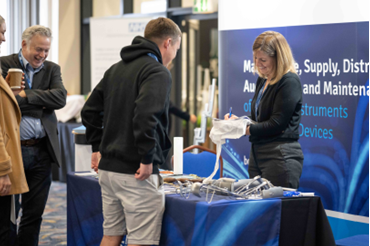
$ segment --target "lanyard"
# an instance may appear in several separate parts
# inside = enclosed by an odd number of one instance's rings
[[[257,115],[258,117],[258,108],[261,100],[264,93],[264,90],[263,92],[265,85],[265,84],[267,80],[266,79],[258,94],[255,105],[255,121],[258,122]]]
[[[25,75],[25,78],[28,84],[30,89],[32,88],[32,85],[26,69],[24,66],[23,60],[21,54],[21,49],[18,54],[19,61],[21,65],[23,71]]]
[[[153,58],[158,62],[160,61],[158,59],[157,56],[152,53],[147,53],[147,55]]]

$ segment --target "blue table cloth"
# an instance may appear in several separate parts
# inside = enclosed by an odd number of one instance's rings
[[[190,245],[194,246],[209,245],[225,246],[236,245],[279,245],[280,220],[281,210],[281,199],[253,200],[236,200],[228,197],[215,195],[211,203],[206,203],[204,195],[200,198],[193,195],[186,199],[177,195],[166,195],[166,209],[164,215],[162,228],[161,241],[160,245]]]
[[[215,195],[211,203],[206,203],[204,195],[200,198],[193,195],[186,199],[178,195],[166,195],[166,208],[162,224],[161,245],[191,245],[195,246],[214,245],[245,245],[246,242],[250,242],[250,245],[278,245],[279,240],[281,205],[281,199],[276,199],[260,200],[256,201],[234,200],[228,197]],[[68,245],[99,245],[103,235],[102,230],[103,217],[100,187],[96,178],[92,177],[84,177],[69,174],[67,178],[67,229],[68,233],[67,237]]]
[[[166,195],[166,207],[163,219],[160,245],[165,246],[228,246],[237,245],[243,246],[247,245],[320,246],[328,246],[335,245],[334,237],[319,197],[292,198],[257,200],[236,200],[230,197],[214,195],[212,203],[207,203],[204,195],[200,198],[193,195],[186,199],[177,195]],[[67,176],[67,240],[68,246],[99,245],[103,235],[102,223],[103,224],[101,192],[97,178],[78,176],[70,172]]]
[[[354,246],[352,245],[359,246],[369,246],[369,235],[357,235],[350,237],[341,239],[336,241],[336,246]]]
[[[103,230],[102,226],[103,222],[101,192],[100,187],[97,179],[92,177],[83,177],[68,173],[67,176],[67,246],[90,246],[99,245],[103,236]]]

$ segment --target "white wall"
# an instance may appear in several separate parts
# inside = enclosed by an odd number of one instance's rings
[[[59,64],[61,68],[63,83],[69,94],[80,94],[81,80],[80,71],[81,73],[80,60],[81,55],[80,48],[80,1],[70,0],[60,0],[59,3]]]
[[[122,8],[121,4],[121,0],[93,0],[93,17],[99,17],[114,16],[121,15],[121,8]]]
[[[154,0],[134,0],[133,13],[141,13],[141,4],[144,2],[149,2]]]
[[[304,1],[288,0],[280,1],[272,0],[256,1],[234,0],[219,0],[219,15],[219,30],[231,30],[255,28],[289,26],[333,23],[354,22],[369,21],[369,0],[316,0],[308,0]]]
[[[189,7],[193,7],[194,0],[182,0],[181,2],[181,6],[184,8]]]
[[[53,37],[49,54],[47,60],[51,61],[58,64],[59,62],[59,7],[59,0],[40,0],[40,9],[39,7],[40,14],[39,18],[40,18],[39,24],[48,27],[52,30],[52,35]]]
[[[165,12],[167,7],[168,0],[134,0],[133,13],[154,13]],[[145,9],[142,9],[142,3],[146,3],[145,2],[152,2],[147,4],[146,4]]]

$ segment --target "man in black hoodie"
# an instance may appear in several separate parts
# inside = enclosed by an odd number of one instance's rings
[[[164,163],[171,145],[168,135],[169,114],[169,98],[172,80],[170,73],[166,67],[175,57],[181,42],[181,32],[178,26],[171,20],[167,18],[160,18],[149,21],[145,29],[144,38],[139,36],[135,38],[130,46],[124,47],[121,51],[122,60],[115,64],[106,71],[103,78],[91,94],[82,111],[82,117],[83,123],[86,127],[86,135],[88,142],[93,146],[92,167],[96,172],[99,168],[99,181],[101,186],[103,202],[104,227],[104,236],[100,245],[120,245],[123,235],[127,235],[129,245],[158,245],[164,208],[164,193],[161,186],[162,180],[159,174],[158,166]]]

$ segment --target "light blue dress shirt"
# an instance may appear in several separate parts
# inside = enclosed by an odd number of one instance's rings
[[[20,136],[21,140],[26,140],[35,138],[36,139],[42,138],[46,136],[46,134],[44,128],[41,123],[41,120],[39,119],[28,116],[22,116],[21,122],[20,125]],[[32,83],[34,74],[38,73],[43,67],[45,65],[43,64],[38,68],[34,69],[24,57],[21,50],[20,52],[22,60],[24,65],[25,71],[28,75],[30,88],[32,88]]]

